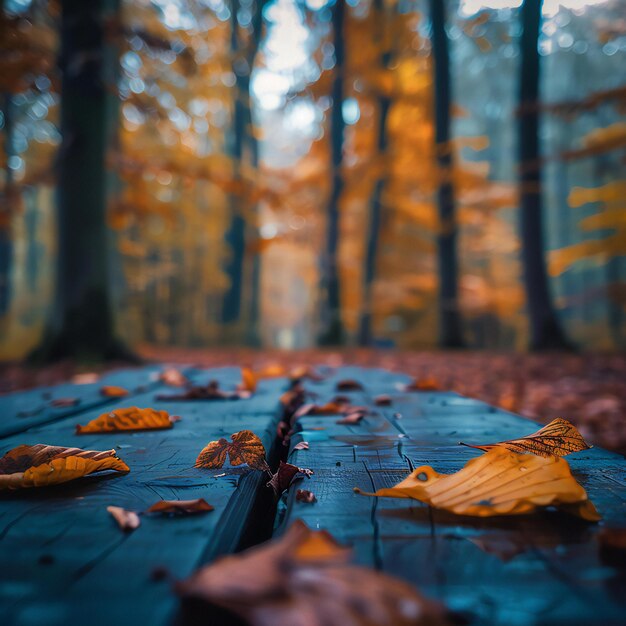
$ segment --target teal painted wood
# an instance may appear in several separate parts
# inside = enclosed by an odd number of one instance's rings
[[[342,378],[354,378],[365,384],[365,391],[349,393],[356,403],[376,408],[378,415],[366,417],[359,425],[336,425],[337,416],[302,417],[297,424],[301,431],[292,438],[289,462],[315,470],[313,478],[297,481],[284,497],[275,530],[277,536],[296,519],[301,518],[312,528],[327,528],[337,539],[353,546],[357,561],[410,581],[426,593],[445,602],[450,609],[464,614],[471,625],[615,625],[626,623],[626,572],[603,563],[599,555],[597,535],[603,524],[623,524],[626,519],[626,462],[622,456],[597,448],[567,456],[570,467],[604,518],[602,524],[587,524],[569,516],[552,512],[523,517],[480,519],[462,517],[438,511],[414,501],[363,497],[352,492],[355,486],[370,491],[397,483],[413,468],[427,464],[442,472],[454,472],[481,452],[456,445],[460,442],[487,443],[529,434],[538,426],[529,420],[452,393],[400,392],[395,386],[408,378],[383,371],[342,368],[331,379],[311,387],[324,402],[335,394],[335,383]],[[295,501],[295,491],[300,488],[312,490],[318,499],[313,505]],[[384,392],[393,396],[392,407],[373,407],[373,397]],[[309,450],[293,450],[294,445],[303,440],[309,441]]]
[[[63,417],[81,413],[92,408],[115,404],[120,399],[103,397],[100,390],[103,385],[121,386],[131,392],[127,399],[138,393],[154,388],[159,384],[158,376],[163,366],[151,365],[143,368],[114,370],[105,374],[97,382],[83,385],[68,383],[7,394],[0,397],[0,438],[25,431],[29,428],[57,420]],[[54,399],[75,398],[80,401],[73,406],[57,407],[51,406]],[[192,372],[192,368],[185,368],[186,373]]]
[[[94,477],[51,488],[0,494],[0,624],[52,626],[81,623],[93,625],[170,624],[178,606],[169,581],[154,581],[154,572],[166,570],[173,579],[188,576],[201,562],[235,549],[250,518],[254,497],[268,479],[262,472],[229,467],[219,470],[200,470],[193,467],[197,454],[207,442],[243,429],[251,429],[261,437],[268,451],[273,445],[278,414],[278,399],[286,384],[284,380],[262,381],[258,392],[251,400],[194,402],[156,402],[155,390],[132,397],[132,405],[163,408],[184,418],[170,430],[130,433],[74,435],[75,423],[83,424],[100,413],[100,409],[84,411],[29,430],[0,442],[0,454],[19,444],[44,443],[94,449],[114,449],[131,468],[129,475]],[[216,508],[208,514],[175,519],[143,514],[141,527],[132,533],[122,533],[105,509],[111,504],[140,512],[161,499],[190,499],[202,497]],[[225,388],[233,388],[240,378],[238,367],[194,373],[194,383],[205,383],[213,377]]]

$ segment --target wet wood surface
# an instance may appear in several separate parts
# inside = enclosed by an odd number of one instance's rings
[[[517,517],[480,519],[456,516],[410,500],[364,497],[353,492],[354,486],[369,491],[394,485],[416,467],[428,464],[441,473],[453,473],[481,452],[457,445],[460,440],[469,443],[486,443],[524,436],[539,428],[535,423],[471,399],[444,392],[400,392],[397,387],[409,378],[383,371],[342,368],[326,381],[311,386],[323,403],[338,393],[349,396],[355,405],[366,405],[375,412],[356,425],[336,425],[339,416],[307,416],[298,421],[299,432],[291,439],[289,462],[315,471],[313,478],[298,480],[283,498],[274,534],[279,534],[298,517],[311,527],[327,529],[339,540],[354,547],[356,561],[410,581],[427,594],[439,599],[470,624],[481,625],[599,624],[608,625],[626,624],[626,570],[604,562],[599,554],[598,533],[602,527],[626,523],[626,462],[622,456],[596,448],[567,456],[572,471],[604,518],[600,524],[587,523],[562,513],[548,512]],[[356,379],[364,385],[364,391],[336,392],[338,379]],[[312,504],[296,501],[296,489],[310,489],[318,500]],[[374,396],[389,393],[394,401],[391,407],[374,406]],[[299,441],[309,441],[309,450],[293,450]]]
[[[237,548],[249,520],[255,497],[268,479],[264,473],[243,468],[226,467],[220,470],[201,470],[193,467],[197,454],[207,442],[249,428],[260,436],[268,452],[274,443],[279,398],[286,381],[265,381],[253,399],[198,402],[156,401],[157,393],[177,393],[177,389],[155,384],[131,397],[84,409],[27,429],[0,440],[0,455],[20,444],[42,443],[102,450],[114,448],[131,469],[128,475],[107,475],[88,477],[53,487],[0,493],[0,624],[54,626],[75,623],[95,625],[171,624],[178,605],[170,583],[188,575],[200,564]],[[75,424],[84,423],[116,405],[162,408],[183,418],[170,430],[104,434],[74,435]],[[156,515],[141,515],[141,528],[129,533],[122,533],[106,509],[109,504],[140,512],[161,499],[204,499],[216,509],[206,514],[178,518]],[[223,389],[233,389],[240,380],[239,368],[224,368],[193,373],[193,382],[203,384],[215,378]],[[117,381],[135,389],[149,380],[152,369]],[[35,406],[42,398],[35,392],[28,392]]]

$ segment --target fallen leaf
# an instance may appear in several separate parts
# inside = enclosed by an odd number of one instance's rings
[[[91,421],[86,426],[76,425],[76,434],[103,433],[126,431],[132,431],[165,429],[172,428],[173,424],[180,419],[178,416],[170,416],[167,411],[161,411],[148,408],[129,407],[127,408],[122,408],[103,414]]]
[[[184,515],[206,513],[214,510],[214,507],[209,504],[202,498],[190,500],[163,500],[156,503],[147,509],[146,513],[158,513]]]
[[[397,626],[441,626],[447,624],[443,607],[424,598],[409,584],[372,569],[349,564],[350,550],[341,546],[325,531],[310,531],[302,521],[296,520],[282,537],[235,555],[230,555],[200,569],[186,580],[176,585],[177,592],[185,599],[200,600],[229,613],[250,626],[292,626],[296,625],[317,626],[372,626],[377,623]],[[207,623],[211,621],[210,608],[203,608],[202,616]]]
[[[57,408],[65,408],[75,406],[79,404],[81,400],[78,398],[70,397],[65,398],[57,398],[50,401],[50,406]]]
[[[167,368],[162,371],[159,376],[160,380],[167,385],[177,387],[183,387],[187,385],[189,381],[187,377],[178,369],[173,367],[171,368]]]
[[[78,385],[91,384],[95,383],[100,379],[100,375],[96,373],[84,373],[80,374],[76,374],[71,378],[71,382]]]
[[[364,390],[363,385],[359,382],[355,380],[351,379],[343,379],[345,380],[338,381],[336,385],[336,391],[359,391]]]
[[[123,387],[115,386],[103,386],[100,390],[101,395],[108,397],[124,397],[129,395],[129,391]]]
[[[384,394],[380,395],[379,395],[374,398],[374,402],[376,406],[391,406],[392,404],[392,400],[391,396]]]
[[[280,496],[285,490],[287,490],[299,474],[302,474],[308,478],[313,474],[313,471],[309,469],[300,468],[294,465],[280,461],[278,469],[272,476],[267,486],[272,488],[276,496]]]
[[[249,430],[243,430],[231,435],[232,443],[223,438],[211,442],[201,451],[196,460],[195,467],[209,469],[222,467],[228,454],[231,465],[236,466],[246,463],[254,469],[269,470],[265,457],[265,449],[259,437]]]
[[[337,420],[335,424],[346,425],[351,425],[358,424],[364,418],[366,414],[365,410],[360,409],[350,413],[341,419]]]
[[[282,377],[286,375],[286,371],[285,367],[279,364],[269,364],[260,369],[256,370],[255,374],[257,379],[262,379],[275,378]]]
[[[113,506],[108,506],[107,510],[116,521],[121,530],[126,531],[132,531],[139,527],[141,522],[139,517],[136,512],[129,511],[121,507]]]
[[[302,441],[300,442],[294,446],[293,450],[308,450],[309,448],[309,443],[305,441]]]
[[[219,389],[219,383],[216,381],[210,381],[206,386],[193,386],[187,389],[184,393],[178,394],[158,394],[155,399],[162,401],[177,401],[200,400],[235,400],[249,398],[250,392],[241,390],[237,391],[223,391]]]
[[[555,506],[590,521],[598,521],[600,517],[583,488],[573,477],[567,461],[557,456],[543,457],[511,452],[503,447],[496,446],[488,452],[467,462],[463,469],[453,474],[439,474],[428,466],[418,467],[405,479],[393,487],[381,489],[373,493],[366,493],[356,488],[355,491],[364,495],[415,499],[456,514],[483,517],[501,515],[515,515],[531,513],[542,507]]]
[[[461,442],[461,445],[486,451],[492,449],[497,445],[519,453],[530,453],[540,456],[549,456],[553,455],[562,456],[575,452],[587,449],[592,447],[587,444],[578,430],[567,420],[557,418],[536,432],[522,438],[500,442],[496,444],[474,445]]]
[[[300,380],[306,378],[318,382],[324,380],[324,376],[322,375],[313,368],[309,366],[296,366],[290,371],[289,376],[292,380]]]
[[[238,390],[248,392],[252,394],[256,391],[257,387],[257,378],[252,368],[248,366],[241,367],[242,382],[238,386]]]
[[[341,396],[338,396],[332,400],[321,405],[313,404],[307,404],[303,405],[294,413],[293,418],[297,419],[306,415],[332,415],[345,413],[350,405],[349,399]]]
[[[301,489],[297,489],[295,497],[297,501],[308,503],[315,503],[316,499],[315,495],[310,491]]]
[[[441,390],[441,386],[439,382],[436,378],[430,376],[419,379],[415,379],[409,383],[405,385],[400,385],[401,391],[436,391]]]
[[[125,473],[130,471],[129,467],[117,456],[114,450],[102,451],[95,451],[40,444],[34,445],[21,445],[7,452],[0,460],[0,489],[13,489],[45,486],[67,482],[99,471],[112,470]]]

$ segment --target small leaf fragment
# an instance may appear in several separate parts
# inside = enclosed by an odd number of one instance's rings
[[[129,391],[123,387],[115,386],[103,386],[100,390],[101,395],[108,397],[124,397],[129,395]]]
[[[337,382],[336,387],[336,391],[360,391],[364,390],[363,385],[359,382],[355,380],[351,379],[345,379]]]
[[[62,398],[57,398],[50,401],[50,406],[57,408],[66,408],[78,405],[81,401],[80,398],[70,397],[66,397]]]
[[[441,385],[437,379],[431,376],[421,378],[417,378],[405,385],[400,385],[400,389],[407,392],[414,391],[437,391],[442,389]]]
[[[309,448],[309,443],[306,441],[302,441],[300,442],[294,446],[293,450],[308,450]]]
[[[573,424],[561,418],[557,418],[539,430],[522,438],[500,442],[496,444],[474,445],[461,442],[461,445],[486,451],[492,449],[496,446],[500,446],[517,453],[531,453],[542,457],[554,455],[561,456],[591,448]]]
[[[135,512],[129,511],[121,507],[113,506],[108,506],[107,510],[117,523],[121,530],[126,531],[132,531],[139,527],[141,523],[139,516]]]
[[[383,394],[376,396],[374,399],[374,404],[377,406],[391,406],[392,404],[392,399],[390,395],[384,394]]]
[[[146,513],[157,513],[183,515],[200,514],[209,512],[214,510],[214,507],[201,498],[190,500],[163,500],[156,503],[147,509]]]
[[[316,498],[312,491],[307,490],[299,489],[296,492],[296,501],[308,503],[312,503],[316,502]]]
[[[162,382],[169,386],[179,387],[183,387],[187,385],[189,381],[187,377],[179,370],[173,367],[164,369],[160,374],[159,378]]]

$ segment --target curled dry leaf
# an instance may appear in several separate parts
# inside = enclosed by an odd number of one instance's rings
[[[315,503],[316,499],[315,495],[309,490],[298,489],[296,492],[296,500],[300,502],[311,503]]]
[[[441,390],[442,387],[437,379],[431,376],[422,378],[416,379],[405,385],[401,385],[400,388],[403,391],[436,391]]]
[[[108,397],[124,397],[129,395],[129,391],[123,387],[115,386],[103,386],[100,390],[101,395]]]
[[[345,380],[338,381],[336,385],[336,391],[360,391],[364,390],[363,385],[359,382],[355,380],[351,379],[343,379]]]
[[[294,465],[280,461],[279,467],[267,484],[267,486],[272,488],[276,496],[280,496],[285,490],[287,490],[299,474],[302,474],[308,478],[313,474],[313,470],[298,467]]]
[[[114,506],[108,506],[107,510],[117,523],[121,530],[126,531],[132,531],[139,527],[141,522],[137,513],[123,509],[125,508]]]
[[[199,454],[194,467],[209,469],[221,468],[229,455],[231,465],[236,466],[246,463],[254,469],[269,470],[265,457],[265,449],[259,437],[250,430],[243,430],[231,435],[232,442],[228,442],[225,438],[210,442]]]
[[[574,478],[566,461],[557,456],[543,457],[511,452],[505,448],[496,446],[488,452],[470,461],[459,471],[453,474],[439,474],[428,466],[417,467],[407,478],[391,488],[380,489],[374,493],[366,493],[355,488],[355,492],[365,495],[415,499],[456,514],[482,517],[502,515],[515,515],[531,513],[542,507],[554,506],[590,521],[596,521],[601,518],[583,488]]]
[[[379,395],[374,398],[374,402],[376,406],[391,406],[392,404],[392,399],[390,395],[382,394],[380,395]]]
[[[296,624],[311,626],[371,626],[375,624],[392,624],[396,626],[442,626],[447,623],[441,606],[424,598],[409,584],[371,569],[355,566],[349,563],[350,551],[342,547],[325,531],[310,531],[303,522],[297,520],[282,537],[236,555],[227,556],[199,570],[188,579],[177,585],[176,590],[183,597],[201,601],[230,613],[251,626],[292,626]],[[207,613],[205,608],[202,616],[206,619]]]
[[[178,394],[160,394],[156,396],[156,400],[167,401],[209,400],[233,400],[249,398],[251,394],[246,391],[222,391],[219,387],[219,383],[214,380],[209,382],[206,386],[193,386],[188,388],[184,393]]]
[[[114,450],[102,451],[95,451],[40,444],[34,445],[21,445],[7,452],[0,460],[0,489],[14,489],[45,486],[67,482],[99,471],[112,470],[125,473],[130,471],[129,467],[117,456]]]
[[[497,446],[503,447],[518,453],[530,453],[540,456],[549,456],[553,455],[562,456],[590,448],[578,430],[567,420],[557,418],[536,432],[522,438],[500,442],[496,444],[472,445],[461,442],[462,445],[487,451]]]
[[[187,377],[179,370],[176,368],[170,367],[172,368],[167,368],[162,371],[159,376],[160,380],[167,385],[177,387],[183,387],[187,385],[189,381]]]
[[[190,500],[163,500],[156,503],[147,509],[146,513],[157,513],[183,515],[198,514],[206,513],[214,510],[214,507],[201,498]]]
[[[297,419],[306,415],[333,415],[346,413],[350,407],[350,402],[348,398],[341,396],[337,396],[332,400],[321,405],[315,404],[304,404],[294,413],[293,418]]]
[[[368,411],[364,409],[357,409],[344,417],[336,421],[336,424],[345,425],[351,425],[358,424],[364,418]]]
[[[168,412],[164,411],[160,411],[149,408],[127,407],[129,408],[122,408],[103,414],[91,421],[86,426],[76,425],[76,434],[104,433],[126,431],[155,430],[172,428],[173,424],[180,419],[178,416],[170,416]]]
[[[300,442],[294,446],[293,450],[308,450],[309,448],[309,443],[306,441],[302,441]]]

